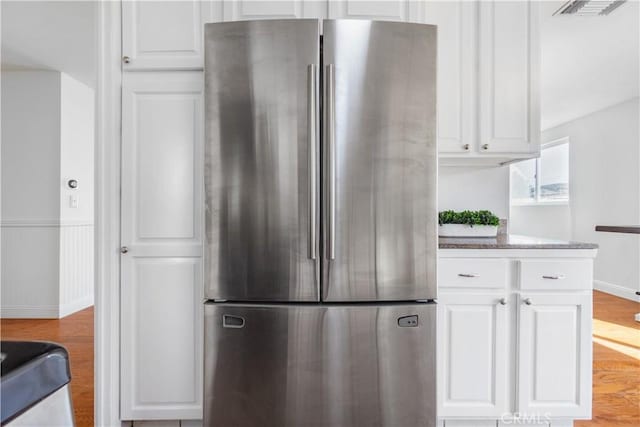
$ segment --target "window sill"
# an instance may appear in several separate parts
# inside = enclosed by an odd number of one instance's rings
[[[510,205],[517,207],[527,207],[532,206],[540,207],[549,206],[569,206],[569,200],[563,201],[542,201],[520,202],[511,202]]]

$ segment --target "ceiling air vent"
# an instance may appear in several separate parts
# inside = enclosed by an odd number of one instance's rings
[[[565,15],[588,16],[602,16],[607,15],[624,3],[627,0],[570,0],[564,4],[561,8],[556,11],[553,15]]]

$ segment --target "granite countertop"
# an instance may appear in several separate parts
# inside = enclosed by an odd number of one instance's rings
[[[510,234],[500,234],[495,238],[487,238],[439,237],[439,249],[598,249],[598,244],[557,240]]]

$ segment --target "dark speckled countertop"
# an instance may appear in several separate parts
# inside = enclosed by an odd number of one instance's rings
[[[439,237],[439,249],[598,249],[598,244],[556,240],[518,235],[506,234],[502,234],[494,238],[469,238]]]

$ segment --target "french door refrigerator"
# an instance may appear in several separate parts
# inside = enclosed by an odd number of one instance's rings
[[[435,391],[436,254],[437,246],[436,195],[437,169],[436,134],[436,28],[430,25],[352,20],[291,19],[218,23],[205,25],[206,172],[205,315],[205,426],[341,427],[372,426],[401,427],[435,426]]]

